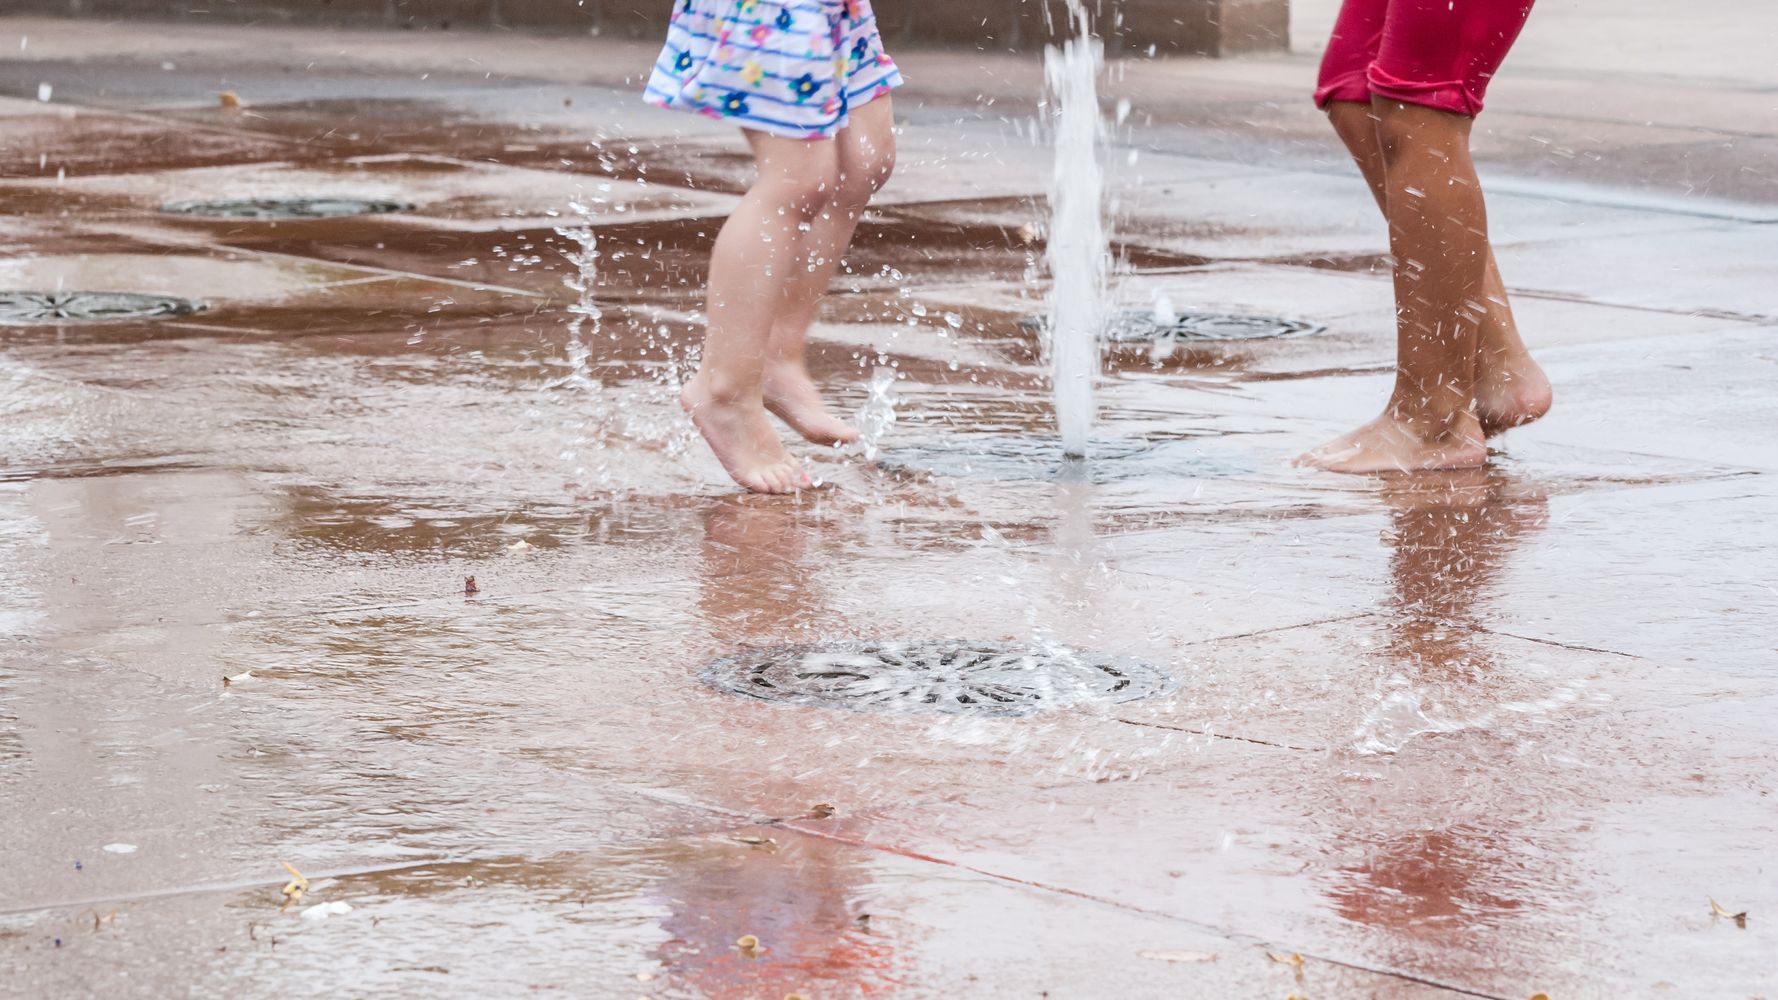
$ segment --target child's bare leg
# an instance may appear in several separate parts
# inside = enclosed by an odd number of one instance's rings
[[[1331,125],[1354,159],[1383,215],[1387,218],[1386,173],[1381,140],[1377,130],[1378,121],[1370,102],[1336,101],[1328,102],[1325,110]]]
[[[739,484],[755,492],[788,493],[809,485],[808,477],[782,445],[764,407],[763,376],[774,317],[782,305],[785,287],[799,265],[804,227],[819,216],[837,186],[838,168],[834,142],[789,139],[746,131],[758,165],[758,178],[721,229],[712,252],[707,303],[708,327],[698,372],[682,391],[682,403],[726,470]]]
[[[1485,434],[1491,435],[1535,421],[1547,413],[1553,403],[1553,390],[1547,376],[1531,356],[1519,335],[1504,286],[1491,250],[1488,254],[1485,293],[1487,317],[1480,328],[1476,367],[1475,389],[1478,414]]]
[[[1469,117],[1377,98],[1372,104],[1377,116],[1383,166],[1383,193],[1395,266],[1398,353],[1396,384],[1383,414],[1364,426],[1302,457],[1303,462],[1334,471],[1357,473],[1477,467],[1486,461],[1486,450],[1475,404],[1477,332],[1486,312],[1487,241],[1485,204],[1468,154]]]
[[[1486,314],[1478,330],[1475,383],[1478,417],[1487,436],[1537,420],[1549,410],[1553,394],[1547,377],[1531,357],[1519,335],[1508,298],[1490,247],[1487,253]],[[1377,130],[1378,118],[1369,103],[1334,101],[1327,105],[1329,121],[1352,155],[1384,214],[1388,216],[1382,143]]]
[[[828,411],[806,367],[806,339],[821,301],[829,287],[870,197],[886,182],[893,168],[895,151],[890,98],[880,97],[852,111],[849,124],[835,139],[839,164],[838,190],[802,238],[803,255],[785,289],[785,298],[772,327],[763,379],[765,406],[808,440],[825,445],[855,441],[858,431]]]

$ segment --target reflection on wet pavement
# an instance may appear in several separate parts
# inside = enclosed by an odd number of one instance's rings
[[[96,289],[198,298],[206,311],[156,320],[0,326],[0,873],[0,973],[24,995],[513,995],[540,989],[596,997],[1279,996],[1759,996],[1773,992],[1774,658],[1772,385],[1778,328],[1758,207],[1704,217],[1613,189],[1541,194],[1543,117],[1489,139],[1521,181],[1497,220],[1524,322],[1561,390],[1551,419],[1503,438],[1488,470],[1371,481],[1316,475],[1282,463],[1380,399],[1393,344],[1381,238],[1356,180],[1316,166],[1332,154],[1254,81],[1215,84],[1242,104],[1172,97],[1137,165],[1117,172],[1121,305],[1284,317],[1327,328],[1307,337],[1119,349],[1109,357],[1093,458],[1061,460],[1033,329],[1047,165],[1015,128],[962,112],[975,95],[929,91],[907,102],[903,172],[869,217],[814,336],[813,372],[843,411],[886,405],[870,374],[893,379],[894,417],[876,455],[807,448],[822,487],[790,500],[738,495],[692,437],[674,398],[702,329],[700,283],[711,238],[748,175],[740,144],[722,132],[651,116],[615,85],[466,71],[421,83],[402,48],[381,55],[325,79],[202,49],[255,99],[233,114],[160,74],[160,56],[49,58],[0,73],[8,95],[51,76],[75,104],[0,98],[0,290]],[[915,638],[1068,646],[1162,666],[1177,687],[1142,700],[1005,717],[842,712],[733,697],[698,681],[700,665],[744,650]],[[162,212],[178,200],[271,197],[394,199],[413,211],[322,219],[219,219]],[[597,235],[599,324],[570,352],[567,225]],[[537,74],[580,74],[584,52],[538,39]],[[33,44],[77,46],[97,24],[29,21]],[[304,900],[282,911],[285,862],[310,878]],[[1166,144],[1209,131],[1219,137],[1186,156]],[[1272,123],[1246,145],[1233,125],[1257,115]],[[1280,143],[1295,159],[1251,166]]]

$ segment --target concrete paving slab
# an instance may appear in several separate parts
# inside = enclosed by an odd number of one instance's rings
[[[972,798],[970,810],[920,809],[863,820],[854,836],[1035,883],[1116,900],[1238,933],[1260,930],[1308,941],[1304,954],[1384,968],[1487,996],[1516,996],[1537,990],[1575,993],[1759,991],[1771,980],[1757,933],[1711,915],[1713,884],[1755,894],[1761,862],[1747,839],[1773,823],[1770,809],[1730,819],[1766,782],[1750,729],[1735,728],[1723,753],[1699,746],[1686,759],[1699,777],[1656,779],[1637,763],[1645,741],[1672,730],[1682,712],[1627,724],[1608,718],[1569,727],[1554,741],[1498,740],[1484,733],[1438,737],[1386,758],[1284,753],[1235,764],[1206,753],[1195,772],[1145,780],[1141,797],[1114,783]],[[1680,798],[1700,830],[1734,830],[1727,838],[1705,834],[1717,848],[1711,868],[1630,848]],[[1602,839],[1623,837],[1639,875],[1603,893],[1590,855]],[[1712,957],[1708,963],[1663,961],[1675,938]],[[1131,862],[1131,845],[1139,840],[1157,845],[1146,861]],[[1032,830],[1069,830],[1067,838],[1032,837]]]
[[[13,971],[53,987],[81,991],[133,988],[144,981],[182,984],[244,996],[328,995],[339,990],[568,990],[590,996],[635,997],[808,995],[942,997],[984,988],[1061,996],[1113,990],[1130,995],[1207,996],[1310,982],[1343,995],[1419,1000],[1453,995],[1413,982],[1316,961],[1290,967],[1270,960],[1264,942],[1230,939],[1128,909],[1076,899],[918,860],[783,831],[769,831],[773,843],[756,848],[722,833],[533,856],[495,856],[330,879],[309,898],[351,905],[350,912],[315,921],[276,911],[277,888],[265,885],[101,906],[96,930],[87,912],[64,908],[10,916],[7,947]],[[468,962],[450,943],[465,934],[495,935],[509,962]],[[1116,961],[1115,972],[1079,961],[1090,936]],[[375,958],[342,962],[365,939],[375,943]],[[733,943],[750,933],[762,946],[743,955]]]
[[[1647,454],[1712,461],[1725,465],[1770,471],[1778,460],[1759,429],[1769,417],[1772,403],[1767,387],[1774,362],[1773,326],[1736,323],[1714,334],[1628,341],[1582,349],[1550,350],[1551,366],[1562,371],[1572,386],[1573,406],[1559,422],[1548,427],[1527,428],[1518,438],[1597,447],[1612,438],[1622,443],[1624,400],[1640,397],[1649,408],[1670,413],[1670,419],[1650,421],[1639,427],[1630,447]],[[1707,392],[1681,397],[1679,389],[1690,386],[1709,387]]]
[[[495,229],[543,225],[562,218],[564,225],[609,218],[643,220],[689,215],[727,215],[735,199],[712,193],[696,193],[633,181],[597,179],[554,171],[516,169],[441,157],[379,156],[308,165],[264,163],[86,177],[60,184],[6,183],[0,186],[0,204],[16,214],[77,212],[95,221],[113,215],[154,217],[161,226],[204,229],[220,236],[271,228],[299,237],[313,220],[217,218],[201,211],[168,212],[168,208],[216,202],[273,199],[345,199],[401,206],[396,210],[364,217],[364,222],[398,227],[411,223],[440,228]],[[571,207],[576,203],[585,207],[585,216]]]
[[[1765,264],[1778,245],[1778,226],[1713,226],[1673,230],[1643,250],[1625,253],[1619,244],[1590,239],[1561,244],[1502,247],[1499,253],[1501,272],[1525,275],[1515,281],[1538,291],[1565,294],[1600,302],[1691,313],[1744,317],[1769,322],[1778,316],[1778,293],[1764,278],[1769,270]]]

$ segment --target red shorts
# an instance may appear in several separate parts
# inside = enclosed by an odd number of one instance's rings
[[[1344,0],[1321,66],[1315,102],[1323,107],[1330,101],[1369,102],[1373,96],[1474,117],[1481,109],[1486,87],[1518,35],[1534,0]]]

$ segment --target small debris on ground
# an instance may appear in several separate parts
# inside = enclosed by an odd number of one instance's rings
[[[1304,960],[1300,953],[1276,953],[1266,952],[1267,958],[1274,962],[1292,967],[1295,981],[1300,984],[1304,982]]]
[[[134,853],[139,849],[136,845],[120,842],[108,844],[103,846],[102,850],[108,853],[117,854],[130,854]]]
[[[508,551],[521,554],[534,547],[522,538],[507,547]]]
[[[1714,916],[1733,920],[1738,928],[1745,929],[1748,915],[1747,911],[1731,912],[1711,897],[1707,897],[1710,903]]]
[[[293,904],[300,902],[309,885],[307,878],[291,865],[284,862],[279,863],[292,875],[292,879],[280,890],[285,898],[280,910],[284,910]]]
[[[222,682],[224,688],[225,688],[254,679],[254,675],[250,669],[239,674],[231,676],[227,675],[223,675]]]
[[[473,596],[479,593],[480,589],[477,584],[475,576],[471,575],[464,578],[464,596]]]
[[[1287,954],[1266,952],[1267,958],[1274,962],[1299,967],[1303,965],[1304,961],[1300,953],[1293,953]]]
[[[751,934],[741,936],[737,941],[736,946],[746,957],[753,957],[764,950],[756,936]]]
[[[772,838],[748,834],[741,834],[733,837],[737,842],[751,846],[765,846],[776,847],[776,841]]]
[[[825,802],[820,802],[812,806],[807,813],[805,818],[817,819],[827,819],[836,815],[836,810],[834,806]]]
[[[218,93],[219,105],[222,109],[229,110],[238,110],[242,108],[242,102],[238,94],[232,91],[225,90]]]

